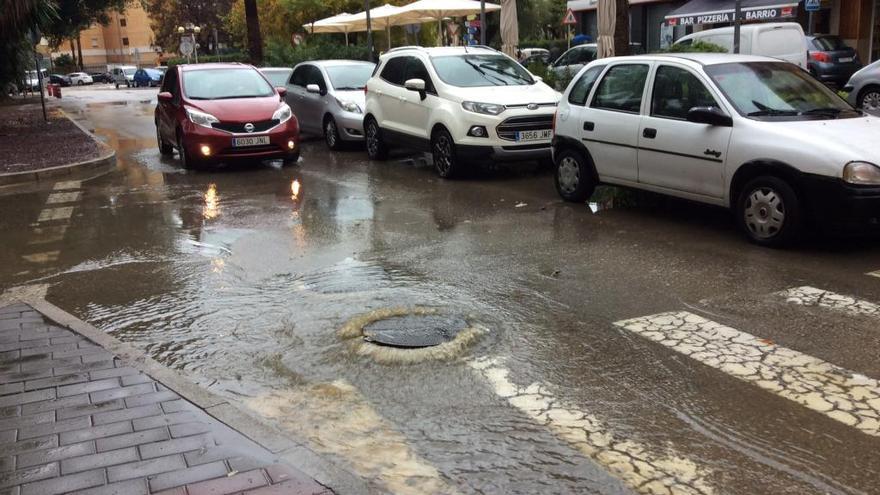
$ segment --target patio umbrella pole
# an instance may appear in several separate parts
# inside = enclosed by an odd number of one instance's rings
[[[346,46],[349,46],[349,40],[348,31],[345,31],[345,40]]]
[[[736,55],[740,53],[740,46],[741,24],[742,4],[742,0],[736,0],[735,5],[735,19],[734,30],[733,51]]]
[[[480,0],[480,44],[484,46],[486,45],[486,28],[485,21],[486,23],[485,14],[485,0]]]
[[[369,60],[374,62],[373,53],[373,46],[372,29],[370,13],[370,4],[369,0],[365,0],[366,24],[367,42],[369,54]]]
[[[386,27],[387,45],[387,49],[390,50],[391,48],[391,38],[390,25],[389,23]]]

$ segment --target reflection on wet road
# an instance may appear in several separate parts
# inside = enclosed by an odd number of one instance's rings
[[[662,328],[671,338],[647,338],[614,323],[670,312],[685,312],[738,329],[742,334],[867,377],[880,377],[876,316],[854,312],[853,304],[880,302],[878,279],[864,274],[880,270],[880,251],[876,242],[818,242],[791,252],[762,250],[741,241],[725,211],[603,187],[587,207],[560,203],[549,175],[532,164],[477,171],[460,181],[439,181],[424,157],[401,154],[384,163],[366,161],[364,151],[326,152],[321,141],[304,142],[300,165],[280,168],[260,165],[194,173],[182,171],[175,160],[160,157],[153,138],[151,91],[74,91],[64,104],[120,152],[118,171],[63,190],[0,195],[0,229],[8,236],[0,249],[0,289],[48,283],[48,300],[138,347],[207,388],[237,401],[369,481],[379,493],[871,493],[880,485],[878,438],[736,376],[736,366],[709,364],[710,356],[682,355],[680,328]],[[393,314],[392,308],[421,308],[430,313],[460,316],[479,330],[470,341],[438,359],[384,360],[361,350],[341,328],[365,315]],[[814,288],[850,298],[837,306],[811,292],[797,305],[778,295],[784,290]],[[734,360],[747,361],[749,350],[743,345],[723,349]],[[55,257],[26,258],[56,251]]]

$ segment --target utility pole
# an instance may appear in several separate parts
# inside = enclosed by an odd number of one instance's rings
[[[373,53],[373,45],[372,30],[370,10],[370,4],[369,0],[365,0],[366,25],[367,31],[366,35],[369,54],[369,60],[374,62]]]
[[[733,51],[736,55],[740,53],[740,44],[741,26],[742,4],[742,0],[736,0],[735,5],[734,37],[733,44]]]
[[[485,4],[485,0],[480,0],[480,35],[481,45],[486,46],[486,33]]]

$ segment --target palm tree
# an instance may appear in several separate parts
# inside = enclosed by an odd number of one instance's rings
[[[56,14],[55,4],[50,0],[0,0],[0,35],[0,39],[10,40],[19,38],[28,31],[51,20]]]
[[[257,65],[262,64],[263,56],[263,51],[259,19],[256,0],[244,0],[245,13],[247,32],[248,49],[250,62]]]

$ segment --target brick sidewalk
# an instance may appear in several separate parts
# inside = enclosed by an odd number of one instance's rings
[[[283,464],[269,451],[213,417],[141,371],[124,365],[116,356],[78,334],[54,324],[28,305],[17,304],[0,308],[0,495],[50,495],[64,493],[138,495],[142,494],[187,495],[246,493],[250,495],[283,494],[333,494],[329,490],[293,467]]]

